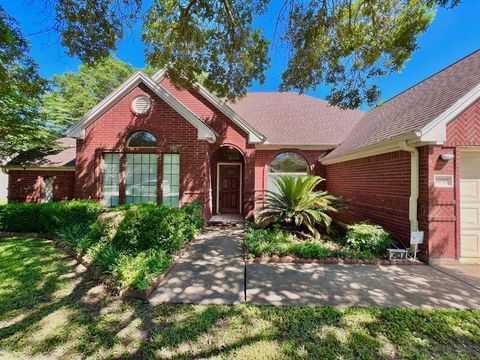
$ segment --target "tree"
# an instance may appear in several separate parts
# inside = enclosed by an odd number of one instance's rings
[[[91,65],[81,64],[77,72],[66,72],[60,75],[54,76],[51,81],[51,90],[44,96],[43,100],[44,104],[43,109],[46,117],[60,129],[63,130],[77,121],[116,88],[124,82],[135,70],[131,65],[121,61],[113,56],[109,56],[104,60]]]
[[[47,82],[40,77],[37,66],[29,56],[29,45],[22,35],[15,20],[6,14],[5,10],[0,5],[0,158],[7,157],[32,148],[50,146],[57,135],[50,127],[45,118],[40,111],[41,97],[47,87]]]
[[[288,61],[282,76],[281,90],[297,89],[301,92],[323,85],[330,87],[329,103],[346,108],[355,108],[364,103],[375,105],[381,96],[375,80],[389,73],[399,71],[418,46],[417,39],[428,27],[438,7],[455,7],[461,0],[283,0],[277,23],[268,25],[275,26],[277,37],[289,50]],[[221,96],[232,99],[242,96],[254,81],[263,82],[270,60],[268,54],[269,41],[254,24],[255,19],[267,10],[270,0],[155,0],[145,16],[143,38],[147,46],[147,61],[156,68],[168,66],[168,75],[178,87],[192,87],[192,79],[205,78],[205,86]],[[139,18],[142,8],[142,0],[49,0],[55,4],[56,26],[70,55],[76,55],[88,63],[105,58],[123,36],[125,26],[131,26]]]

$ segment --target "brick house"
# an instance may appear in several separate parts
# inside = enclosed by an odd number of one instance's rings
[[[194,198],[203,202],[205,218],[209,218],[216,214],[236,214],[246,217],[253,215],[256,198],[267,190],[275,190],[272,180],[277,176],[315,174],[326,178],[326,187],[329,192],[352,200],[351,208],[337,215],[339,220],[346,223],[368,220],[380,224],[405,245],[409,244],[411,231],[424,230],[423,254],[432,262],[445,260],[480,261],[480,51],[477,51],[410,88],[378,107],[368,112],[345,110],[329,106],[324,101],[295,93],[250,93],[236,103],[225,103],[199,84],[194,91],[176,89],[160,70],[152,78],[138,71],[69,129],[61,141],[65,147],[61,152],[45,154],[25,154],[14,159],[5,167],[9,174],[9,202],[56,201],[74,198],[99,200],[109,207],[118,204],[152,201],[180,207]]]

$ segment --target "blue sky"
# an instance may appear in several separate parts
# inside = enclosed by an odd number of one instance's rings
[[[377,82],[382,91],[382,99],[386,100],[428,76],[477,49],[480,48],[480,0],[463,0],[461,4],[452,10],[440,9],[432,24],[419,40],[420,47],[406,64],[401,73],[388,76],[381,79]],[[31,44],[31,55],[39,65],[42,76],[49,78],[53,75],[69,70],[74,70],[78,67],[79,61],[68,56],[60,43],[58,35],[39,31],[48,27],[48,22],[43,11],[43,1],[37,0],[0,0],[0,4],[5,8],[8,13],[19,21],[22,30]],[[144,47],[140,39],[141,27],[139,23],[133,30],[128,32],[126,38],[120,43],[116,54],[122,60],[130,63],[137,67],[144,67]],[[266,74],[267,80],[263,85],[255,84],[249,90],[256,91],[276,91],[279,85],[281,73],[286,61],[285,53],[277,47],[272,47],[271,51],[272,65]],[[262,28],[267,36],[271,38],[273,34],[273,26],[278,10],[279,1],[271,0],[271,5],[267,14],[256,20],[256,24]],[[329,90],[323,86],[314,91],[308,91],[307,94],[323,98]]]

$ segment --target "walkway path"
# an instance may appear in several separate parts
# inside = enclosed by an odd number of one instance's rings
[[[214,226],[206,229],[204,233],[196,239],[153,294],[150,300],[151,304],[172,303],[228,304],[246,302],[255,304],[296,305],[370,306],[431,308],[436,307],[480,309],[480,289],[475,287],[480,284],[480,268],[470,268],[468,275],[452,271],[440,271],[432,267],[422,265],[400,266],[292,264],[244,264],[242,253],[242,227],[222,227]]]
[[[152,295],[150,299],[151,304],[169,303],[229,304],[243,302],[245,298],[244,287],[244,265],[242,247],[242,239],[243,227],[208,227],[203,234],[196,238],[185,253]]]

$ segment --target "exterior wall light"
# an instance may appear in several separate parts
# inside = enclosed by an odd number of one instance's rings
[[[440,157],[441,159],[446,161],[451,160],[453,160],[455,157],[455,155],[451,153],[445,153],[447,154],[442,154]]]

